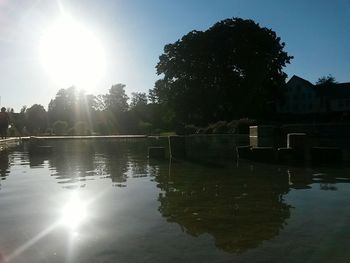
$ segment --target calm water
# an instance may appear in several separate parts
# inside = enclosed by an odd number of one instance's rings
[[[309,168],[278,166],[243,162],[217,166],[186,162],[151,161],[146,158],[146,145],[142,142],[96,142],[53,142],[54,150],[53,154],[29,154],[25,146],[11,153],[0,155],[0,262],[124,262],[350,262],[350,170],[346,168]]]

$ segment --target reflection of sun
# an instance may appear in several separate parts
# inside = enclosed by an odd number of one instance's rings
[[[81,200],[80,200],[78,195],[74,194],[69,202],[64,206],[62,210],[62,214],[61,223],[66,226],[72,229],[74,229],[78,227],[86,218],[87,214],[87,204]]]
[[[48,73],[57,84],[67,86],[72,85],[76,85],[81,88],[91,88],[91,86],[96,85],[98,81],[104,74],[106,65],[104,51],[100,42],[88,29],[74,20],[70,16],[65,15],[45,31],[41,38],[39,48],[41,62]]]

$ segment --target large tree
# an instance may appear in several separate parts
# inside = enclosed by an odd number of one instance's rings
[[[37,134],[45,132],[48,125],[47,114],[46,110],[43,106],[38,104],[34,104],[29,108],[25,111],[26,126],[28,130],[31,134]]]
[[[85,92],[74,87],[71,87],[66,89],[60,89],[57,93],[54,99],[51,100],[48,107],[48,112],[49,120],[52,127],[57,121],[62,121],[67,123],[68,128],[74,127],[77,123],[81,122],[85,123],[91,131],[96,117],[96,110],[98,107],[97,98],[94,96],[89,94],[85,94]]]
[[[220,21],[205,31],[191,31],[173,44],[166,45],[156,67],[157,74],[163,77],[155,83],[155,87],[151,92],[152,100],[169,108],[168,115],[176,122],[203,124],[214,121],[244,117],[260,117],[267,113],[276,100],[281,96],[287,75],[281,70],[293,58],[283,50],[285,45],[273,30],[263,27],[251,20],[236,18]]]

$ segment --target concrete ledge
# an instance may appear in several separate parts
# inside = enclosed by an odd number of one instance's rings
[[[275,151],[273,147],[253,147],[251,150],[251,159],[255,161],[274,162],[276,159]]]
[[[146,138],[149,136],[145,135],[107,135],[103,136],[35,136],[25,137],[21,138],[24,140],[33,139],[43,139],[47,140],[56,139],[54,140],[63,139],[114,139],[112,138],[119,139],[139,139]]]
[[[249,146],[240,146],[236,147],[236,152],[237,158],[244,159],[250,159],[251,157],[251,148],[253,147]]]
[[[10,148],[12,148],[18,146],[21,141],[21,138],[19,137],[11,137],[13,138],[1,139],[0,140],[0,152],[5,151]]]

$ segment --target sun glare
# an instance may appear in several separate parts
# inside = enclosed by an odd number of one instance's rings
[[[62,212],[61,222],[63,225],[73,229],[77,228],[86,218],[87,214],[87,204],[81,200],[80,200],[78,195],[76,194],[74,195],[73,195],[70,201],[63,207]]]
[[[41,62],[52,79],[59,85],[67,86],[74,85],[84,89],[89,89],[96,85],[104,74],[106,65],[104,50],[100,41],[92,32],[82,25],[68,16],[64,16],[46,30],[42,35],[39,48]]]

